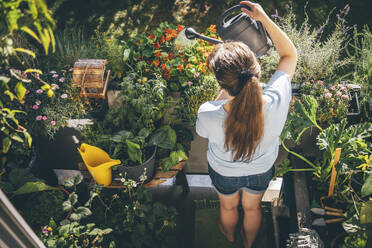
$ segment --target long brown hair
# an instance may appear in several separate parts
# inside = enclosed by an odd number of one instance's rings
[[[227,91],[234,98],[231,102],[230,109],[225,122],[225,149],[233,151],[234,156],[234,160],[239,160],[243,159],[249,161],[252,157],[263,135],[264,126],[263,103],[261,88],[259,85],[260,67],[252,51],[243,42],[228,42],[217,45],[208,57],[207,62],[208,67],[213,71],[221,87]]]

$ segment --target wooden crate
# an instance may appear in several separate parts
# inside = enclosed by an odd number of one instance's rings
[[[109,80],[110,70],[107,71],[106,75],[106,79],[104,78],[105,74],[105,67],[109,60],[103,59],[80,59],[74,63],[73,76],[73,87],[80,87],[81,91],[80,96],[87,98],[105,98]]]

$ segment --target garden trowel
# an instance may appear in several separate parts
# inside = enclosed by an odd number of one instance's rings
[[[312,226],[326,226],[328,224],[341,222],[345,219],[343,218],[328,219],[326,221],[324,218],[319,218],[315,219],[312,223]]]
[[[328,215],[337,216],[344,217],[344,214],[341,212],[336,212],[326,211],[325,209],[321,208],[311,208],[310,211],[318,215]]]

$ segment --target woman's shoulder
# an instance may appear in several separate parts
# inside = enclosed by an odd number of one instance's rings
[[[227,100],[219,100],[217,101],[209,101],[204,103],[199,107],[198,114],[202,113],[211,112],[219,111],[224,103],[226,103]]]

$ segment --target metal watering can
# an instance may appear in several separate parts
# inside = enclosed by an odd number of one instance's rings
[[[220,22],[219,26],[217,30],[218,35],[223,39],[223,41],[215,39],[202,35],[198,33],[191,27],[185,28],[185,34],[186,38],[191,39],[199,38],[212,43],[217,44],[222,43],[229,40],[236,41],[240,41],[246,44],[254,53],[256,57],[260,57],[268,51],[272,45],[272,42],[269,37],[266,31],[261,22],[253,20],[245,13],[241,13],[229,19],[228,18],[232,12],[239,10],[242,8],[251,9],[246,5],[237,5],[230,8],[223,13],[220,18]]]

